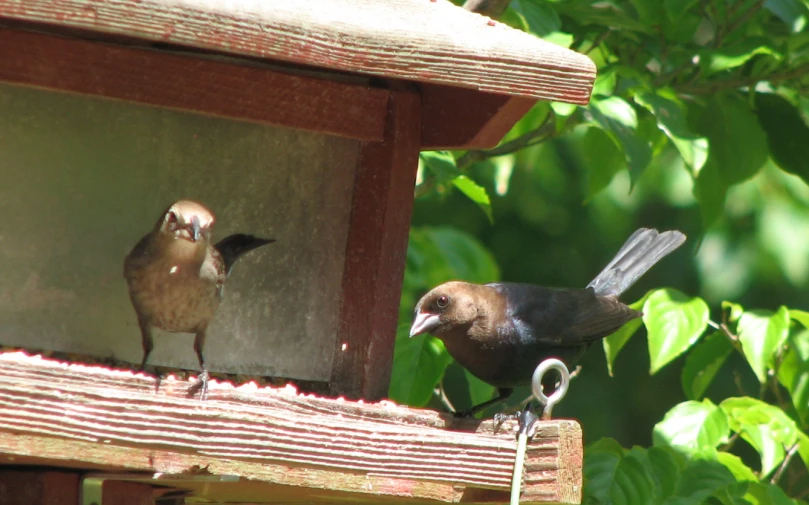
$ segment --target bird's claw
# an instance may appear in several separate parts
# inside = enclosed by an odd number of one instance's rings
[[[200,396],[200,400],[204,402],[207,400],[208,394],[208,390],[209,374],[207,369],[203,369],[199,375],[196,381],[188,390],[187,395],[189,398],[195,396],[197,392],[201,392]]]
[[[540,417],[534,413],[531,403],[528,403],[523,410],[517,411],[512,414],[497,413],[493,418],[494,426],[493,432],[497,433],[505,421],[512,419],[516,419],[518,422],[518,433],[524,433],[529,437],[533,435],[533,428],[536,422]]]

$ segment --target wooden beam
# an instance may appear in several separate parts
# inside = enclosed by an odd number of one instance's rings
[[[136,49],[0,27],[0,82],[5,82],[117,99],[180,110],[323,133],[370,141],[382,141],[389,93],[386,89],[372,88],[366,84],[334,81],[250,66],[215,61],[198,56],[183,56],[150,50]]]
[[[332,394],[375,401],[386,397],[389,385],[405,261],[420,143],[421,103],[419,94],[411,89],[402,87],[392,91],[384,142],[363,144],[356,173],[343,282],[343,300],[330,385]]]
[[[517,121],[525,115],[536,102],[536,99],[484,93],[474,90],[454,88],[442,85],[426,84],[420,86],[423,98],[423,116],[421,140],[423,150],[456,149],[484,149],[496,146]]]
[[[80,473],[37,469],[11,469],[0,467],[0,504],[7,505],[77,505],[79,501],[79,493]]]
[[[596,74],[596,66],[588,57],[458,7],[445,0],[308,0],[304,1],[272,0],[232,2],[228,0],[162,0],[158,1],[100,0],[0,0],[0,18],[39,23],[183,46],[395,79],[442,84],[492,93],[581,104],[587,104]]]
[[[32,464],[102,470],[160,472],[152,483],[179,486],[181,480],[222,476],[286,490],[263,495],[270,502],[305,496],[309,502],[328,502],[339,496],[346,500],[370,502],[456,502],[475,495],[478,488],[505,493],[509,487],[516,443],[511,422],[495,435],[490,422],[458,421],[429,411],[410,409],[387,402],[372,404],[299,395],[291,388],[259,388],[252,383],[238,387],[213,381],[207,403],[185,397],[189,382],[166,377],[157,392],[154,378],[142,374],[78,364],[71,365],[18,352],[0,353],[0,464]],[[560,420],[541,423],[528,451],[523,494],[533,502],[579,503],[581,495],[581,430],[576,422]],[[218,494],[226,503],[228,482],[209,482],[205,486],[218,486]]]

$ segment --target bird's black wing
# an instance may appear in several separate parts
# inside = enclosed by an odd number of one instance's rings
[[[275,239],[266,239],[244,234],[234,234],[224,238],[213,247],[220,253],[224,262],[225,270],[225,275],[229,274],[234,264],[239,257],[252,250],[267,244],[273,243]]]
[[[489,285],[494,288],[506,299],[510,320],[521,341],[526,344],[536,344],[552,346],[579,346],[607,336],[618,329],[630,320],[641,316],[641,313],[631,309],[613,296],[597,296],[592,288],[580,289],[558,289],[518,283],[495,283]]]

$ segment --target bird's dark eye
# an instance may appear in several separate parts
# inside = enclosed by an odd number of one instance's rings
[[[438,298],[436,303],[439,308],[446,308],[449,303],[449,299],[447,296],[443,295]]]

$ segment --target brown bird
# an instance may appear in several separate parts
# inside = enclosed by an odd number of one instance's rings
[[[202,399],[207,397],[208,371],[204,361],[203,350],[207,329],[222,298],[224,283],[236,259],[245,253],[275,241],[242,234],[229,235],[214,246],[210,241],[215,218],[212,212],[200,203],[183,199],[169,207],[155,225],[152,231],[143,237],[124,260],[124,275],[128,284],[130,297],[137,315],[142,336],[143,356],[141,367],[143,369],[153,348],[152,326],[171,332],[195,333],[194,347],[201,369],[199,380],[192,390],[202,389]]]
[[[652,229],[638,229],[625,243],[614,258],[585,289],[553,288],[514,283],[494,283],[483,285],[453,281],[440,285],[423,296],[416,306],[415,317],[410,333],[411,337],[428,332],[442,340],[449,353],[467,370],[485,382],[498,388],[498,397],[458,414],[470,415],[492,404],[507,399],[515,386],[529,384],[535,369],[543,360],[553,357],[560,359],[570,368],[579,360],[592,343],[613,333],[627,322],[643,315],[621,302],[618,297],[656,263],[683,243],[687,237],[678,231],[658,232]]]

